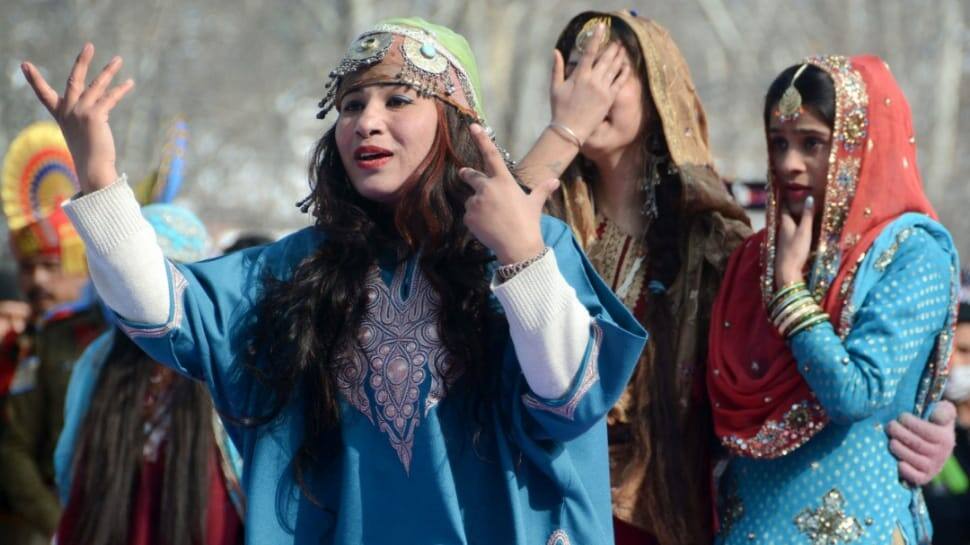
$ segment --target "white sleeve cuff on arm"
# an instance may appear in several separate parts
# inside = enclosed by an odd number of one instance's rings
[[[152,324],[165,322],[169,315],[169,290],[165,259],[155,237],[154,230],[141,214],[140,207],[123,174],[115,183],[100,190],[72,199],[64,204],[64,209],[84,242],[91,276],[99,294],[108,306],[128,320]]]
[[[505,310],[514,347],[524,375],[533,392],[542,398],[555,399],[567,393],[582,363],[590,338],[591,315],[579,300],[574,290],[565,280],[558,267],[554,252],[550,249],[545,256],[500,285],[493,279],[491,288]]]

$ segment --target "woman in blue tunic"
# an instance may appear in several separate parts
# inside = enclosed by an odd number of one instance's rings
[[[605,415],[623,390],[645,341],[645,333],[593,271],[563,223],[541,216],[542,203],[558,185],[553,179],[526,193],[515,182],[485,130],[476,65],[465,40],[448,29],[416,19],[387,20],[359,36],[332,74],[320,116],[335,108],[338,120],[318,143],[310,166],[312,194],[303,204],[313,211],[316,224],[276,243],[189,266],[164,262],[125,182],[117,173],[107,113],[133,85],[129,81],[107,90],[121,63],[115,58],[89,86],[83,84],[94,48],[85,46],[60,97],[27,62],[23,69],[36,93],[60,123],[77,162],[83,193],[66,207],[91,247],[92,276],[102,296],[121,318],[124,330],[157,360],[207,384],[219,412],[239,422],[229,430],[243,457],[249,543],[610,543],[612,539]]]
[[[957,258],[952,241],[924,194],[916,162],[916,149],[909,106],[886,64],[875,56],[856,57],[814,57],[784,71],[768,89],[764,115],[768,145],[770,186],[766,229],[747,240],[731,258],[711,319],[708,383],[717,436],[733,454],[721,483],[721,528],[717,543],[869,544],[928,543],[930,529],[920,490],[902,483],[883,430],[903,410],[926,418],[941,394],[951,350],[957,287]]]

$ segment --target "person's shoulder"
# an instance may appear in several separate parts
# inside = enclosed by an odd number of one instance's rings
[[[218,276],[224,273],[236,274],[232,271],[243,271],[247,277],[261,278],[267,272],[277,277],[284,276],[320,246],[325,239],[321,231],[313,227],[307,227],[287,235],[276,241],[269,244],[250,247],[194,264],[186,265],[190,269],[196,269],[210,276]]]
[[[72,382],[76,377],[80,377],[89,372],[98,372],[111,351],[114,344],[115,335],[117,331],[115,328],[110,328],[99,336],[88,345],[84,350],[73,367],[72,374]]]
[[[271,258],[275,259],[296,254],[304,255],[316,249],[325,239],[323,232],[319,229],[311,226],[296,231],[283,237],[277,241],[267,245],[258,247],[251,249],[257,251],[266,258]]]
[[[946,270],[955,260],[955,251],[950,233],[939,223],[926,217],[919,217],[915,214],[907,214],[890,224],[880,236],[882,240],[874,262],[875,269],[886,271],[906,267],[913,263]]]

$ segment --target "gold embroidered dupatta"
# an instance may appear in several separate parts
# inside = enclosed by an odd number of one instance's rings
[[[593,12],[582,13],[574,19],[611,15],[629,26],[636,34],[646,65],[645,77],[682,190],[681,195],[682,230],[677,246],[681,254],[681,268],[666,293],[675,324],[650,324],[646,313],[636,316],[651,334],[650,342],[624,395],[610,415],[612,476],[614,516],[653,535],[663,544],[711,542],[710,453],[712,434],[706,394],[703,389],[703,369],[710,312],[727,260],[734,248],[750,233],[746,216],[727,191],[714,166],[709,149],[706,116],[682,55],[667,31],[657,23],[622,11],[608,14]],[[575,233],[583,248],[595,256],[600,235],[591,186],[583,178],[564,179],[561,189],[553,198],[552,210],[558,210]],[[655,365],[677,365],[677,386],[669,395],[675,397],[683,437],[662,439],[629,431],[645,424],[642,417],[654,405],[647,392],[655,373]],[[659,497],[650,478],[649,465],[662,456],[679,467],[683,481],[676,484],[688,489],[686,505],[658,505]],[[676,361],[654,362],[652,345],[657,335],[671,335]],[[606,256],[598,255],[593,265]],[[649,267],[639,269],[645,275]]]

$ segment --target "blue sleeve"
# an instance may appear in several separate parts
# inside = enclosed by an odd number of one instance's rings
[[[795,335],[790,342],[799,370],[830,417],[836,422],[849,423],[867,418],[893,401],[903,378],[913,366],[924,366],[944,325],[949,309],[951,286],[951,260],[936,240],[922,229],[914,229],[912,235],[899,242],[894,255],[886,254],[892,262],[881,264],[871,256],[876,268],[885,270],[868,292],[852,319],[852,327],[843,342],[828,321]]]
[[[559,269],[593,319],[589,341],[583,361],[569,390],[558,399],[542,398],[531,391],[520,370],[516,383],[518,395],[514,396],[521,404],[526,432],[533,437],[563,441],[575,438],[603,419],[619,398],[631,377],[646,341],[647,333],[602,280],[577,244],[570,229],[560,221],[544,216],[542,225],[545,242],[554,251]],[[509,342],[509,350],[514,358],[514,350]]]
[[[252,248],[217,258],[192,264],[169,264],[170,315],[165,324],[139,324],[118,318],[122,329],[155,360],[189,377],[206,383],[217,409],[222,413],[237,417],[256,416],[248,413],[255,404],[258,385],[254,383],[253,374],[245,368],[251,358],[248,341],[255,318],[258,298],[267,274],[279,278],[287,275],[309,249],[312,237],[304,230],[269,246]]]

